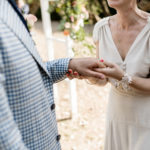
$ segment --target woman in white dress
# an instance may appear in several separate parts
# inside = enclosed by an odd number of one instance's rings
[[[149,79],[150,71],[150,15],[142,10],[138,9],[137,4],[137,0],[108,0],[109,6],[117,10],[117,14],[116,15],[102,19],[95,25],[93,33],[94,42],[96,43],[97,47],[97,57],[104,60],[104,63],[107,67],[102,69],[97,69],[97,71],[103,73],[107,76],[109,80],[112,85],[109,97],[108,106],[106,127],[105,150],[150,150],[150,77]]]

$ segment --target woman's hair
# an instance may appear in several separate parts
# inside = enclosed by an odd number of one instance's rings
[[[137,0],[137,3],[139,3],[143,0]]]

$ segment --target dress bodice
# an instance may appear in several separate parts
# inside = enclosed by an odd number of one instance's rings
[[[132,76],[136,76],[145,78],[148,77],[148,76],[150,72],[150,17],[148,18],[147,23],[140,33],[139,33],[129,50],[124,61],[122,59],[113,40],[109,25],[109,18],[111,17],[107,17],[103,19],[102,19],[96,24],[94,28],[93,35],[94,42],[99,42],[99,58],[111,62],[118,64],[123,70]],[[113,79],[109,79],[112,84],[114,85],[115,80]]]

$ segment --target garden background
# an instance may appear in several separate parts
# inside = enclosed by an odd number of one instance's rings
[[[68,88],[68,83],[64,81],[58,84],[58,95],[59,97],[56,102],[56,109],[58,125],[59,132],[61,135],[61,140],[62,150],[103,150],[103,145],[105,129],[105,120],[107,103],[108,93],[110,86],[108,83],[105,87],[100,87],[93,85],[88,84],[85,80],[76,80],[77,88],[78,110],[78,120],[71,120],[71,104],[69,99]],[[65,36],[70,35],[74,42],[73,49],[76,57],[95,56],[95,47],[92,40],[92,32],[94,24],[102,18],[108,16],[112,15],[116,13],[114,9],[108,7],[107,0],[54,0],[49,3],[49,11],[51,15],[52,23],[53,37],[65,39]],[[34,14],[38,17],[38,21],[32,30],[34,40],[35,40],[38,50],[43,60],[44,61],[48,61],[48,55],[45,38],[42,25],[40,6],[40,0],[27,0],[26,3],[28,3],[30,7],[30,13]],[[64,44],[56,42],[53,42],[55,51],[55,58],[66,57],[66,48]],[[143,0],[139,5],[140,8],[146,11],[150,11],[150,0]]]

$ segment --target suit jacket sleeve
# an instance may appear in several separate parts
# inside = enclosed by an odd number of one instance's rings
[[[6,88],[5,90],[5,80],[6,82],[5,75],[5,66],[3,62],[2,51],[4,49],[1,37],[0,38],[0,150],[27,150],[27,149],[22,140],[22,138],[19,130],[17,126],[13,117],[13,113],[11,111],[8,100]],[[2,27],[2,23],[0,19],[0,36],[2,31],[3,33]]]
[[[65,75],[68,70],[68,66],[69,64],[70,58],[66,58],[62,59],[59,59],[51,61],[50,61],[46,63],[48,71],[51,75],[51,78],[53,82],[54,83],[58,82],[64,79],[65,79]]]

